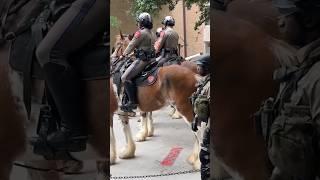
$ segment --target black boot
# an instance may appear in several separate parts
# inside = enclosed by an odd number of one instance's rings
[[[47,85],[51,93],[61,118],[61,126],[60,130],[50,135],[47,140],[50,145],[54,148],[60,150],[64,150],[72,152],[77,152],[82,151],[86,149],[87,132],[85,127],[82,111],[81,90],[80,81],[79,77],[77,77],[76,73],[71,67],[67,67],[54,63],[48,63],[44,65],[45,76]]]
[[[119,108],[124,112],[128,114],[127,115],[131,116],[135,116],[135,112],[133,110],[137,108],[137,92],[135,84],[131,82],[126,81],[125,83],[124,81],[124,88],[125,92],[128,97],[129,100],[128,101],[126,104],[121,104],[123,105]],[[126,101],[121,101],[124,102]]]

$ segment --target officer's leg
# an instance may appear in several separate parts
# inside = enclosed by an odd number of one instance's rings
[[[108,8],[105,0],[76,0],[73,4],[60,18],[55,24],[40,44],[36,52],[38,59],[44,70],[48,87],[53,97],[61,118],[61,130],[53,134],[48,139],[49,143],[58,149],[74,151],[80,151],[85,149],[85,138],[86,140],[85,124],[83,120],[81,97],[80,88],[80,81],[74,69],[69,64],[67,59],[69,55],[85,45],[90,40],[98,34],[106,30],[105,23],[107,19],[106,12]],[[75,146],[71,145],[74,139],[80,139],[82,143]]]
[[[119,108],[123,111],[132,113],[134,108],[135,110],[137,107],[137,93],[136,86],[132,81],[132,79],[138,75],[146,66],[148,63],[144,61],[138,60],[136,60],[131,64],[122,76],[121,79],[124,84],[124,89],[126,93],[126,95],[128,95],[129,100],[127,104],[121,104],[123,105]],[[124,102],[126,101],[121,101]]]

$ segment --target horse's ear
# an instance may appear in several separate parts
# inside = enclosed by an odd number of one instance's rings
[[[133,40],[134,34],[129,34],[128,38],[131,42],[132,38]]]
[[[121,30],[119,30],[120,34],[121,40],[124,40],[125,39],[123,35]]]

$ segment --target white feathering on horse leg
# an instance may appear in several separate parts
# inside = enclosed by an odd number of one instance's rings
[[[150,137],[152,137],[154,134],[154,127],[153,123],[152,112],[148,112],[147,115],[147,126],[148,132],[147,136]]]
[[[139,142],[145,141],[148,135],[148,127],[147,122],[148,120],[147,115],[141,115],[141,122],[140,122],[141,124],[140,129],[136,136],[136,141]]]
[[[111,166],[113,164],[115,164],[116,160],[116,142],[114,134],[114,131],[112,127],[110,127],[110,162]]]
[[[119,157],[119,158],[123,159],[127,159],[132,158],[136,155],[135,154],[136,147],[132,137],[132,134],[130,126],[128,119],[128,117],[123,116],[119,116],[121,119],[122,124],[124,133],[125,134],[126,142],[127,143],[125,147],[121,150]]]

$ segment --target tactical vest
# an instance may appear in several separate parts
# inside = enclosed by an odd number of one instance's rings
[[[318,144],[319,142],[317,133],[318,131],[316,123],[312,121],[310,106],[307,104],[300,104],[290,101],[293,99],[302,99],[302,93],[293,93],[299,89],[298,82],[307,73],[317,60],[310,60],[305,62],[298,68],[297,67],[283,68],[275,71],[273,79],[281,81],[281,86],[276,99],[270,98],[263,103],[259,111],[255,114],[257,131],[265,140],[268,151],[269,158],[272,163],[282,171],[287,174],[296,177],[305,178],[314,176],[317,170],[318,156]]]
[[[210,75],[207,75],[207,76],[203,82],[199,85],[196,92],[192,95],[191,99],[194,111],[195,116],[194,120],[192,124],[192,129],[195,131],[197,131],[197,126],[203,122],[208,123],[208,119],[210,116],[210,94],[206,94],[208,93],[206,88],[211,88],[206,86],[210,86]]]

